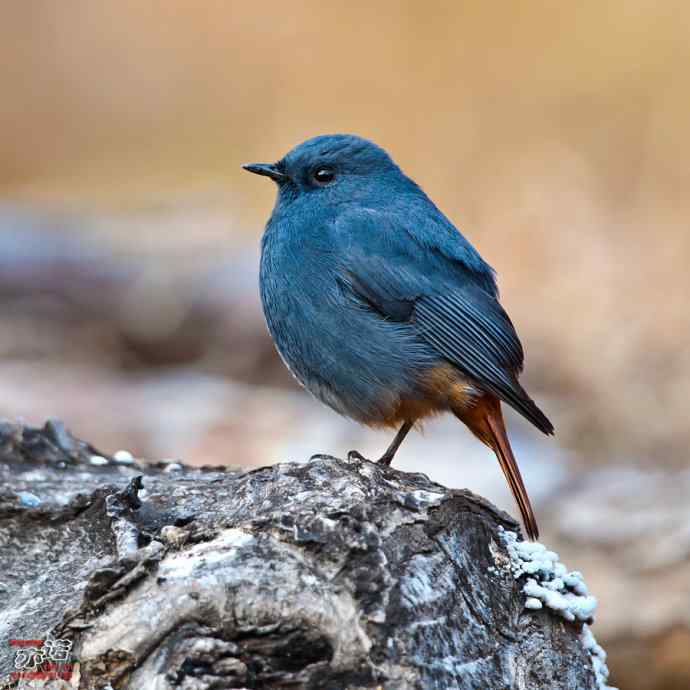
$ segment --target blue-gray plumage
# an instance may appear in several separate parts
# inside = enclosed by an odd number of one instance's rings
[[[517,381],[523,365],[523,349],[512,324],[499,302],[494,271],[417,185],[403,173],[383,149],[364,139],[349,135],[318,136],[299,145],[277,163],[244,165],[248,171],[270,177],[278,184],[278,198],[263,235],[260,280],[262,302],[271,335],[282,358],[296,378],[319,399],[340,413],[370,426],[403,426],[381,461],[389,463],[411,426],[425,416],[450,410],[495,451],[520,508],[529,536],[535,539],[539,531],[503,425],[499,401],[505,401],[545,433],[553,433],[552,425]]]

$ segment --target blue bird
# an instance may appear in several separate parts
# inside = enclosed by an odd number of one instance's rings
[[[529,538],[539,538],[536,520],[505,430],[500,403],[506,402],[547,435],[554,427],[518,382],[524,359],[522,346],[510,319],[499,302],[494,271],[414,181],[405,175],[384,149],[358,136],[338,134],[314,137],[297,146],[276,163],[243,165],[247,171],[271,178],[278,186],[277,200],[261,241],[260,292],[268,327],[280,355],[296,379],[317,398],[341,414],[372,427],[391,427],[400,429],[379,462],[390,464],[403,439],[417,422],[431,415],[450,411],[495,453],[519,508]]]

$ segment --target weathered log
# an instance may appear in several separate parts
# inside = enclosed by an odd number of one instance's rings
[[[445,489],[421,474],[407,474],[366,461],[317,456],[306,463],[283,463],[247,472],[222,468],[192,468],[177,464],[136,464],[125,453],[110,457],[71,436],[58,422],[39,429],[8,423],[0,424],[0,557],[0,675],[13,670],[13,651],[7,639],[71,639],[79,687],[204,690],[214,688],[469,688],[590,689],[604,682],[593,670],[592,646],[583,645],[582,621],[569,622],[549,611],[525,609],[524,576],[516,578],[514,549],[505,535],[519,530],[514,520],[471,492]]]

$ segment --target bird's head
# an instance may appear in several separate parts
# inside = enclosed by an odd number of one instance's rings
[[[288,202],[306,194],[317,194],[325,201],[332,203],[359,197],[375,188],[385,179],[403,178],[402,173],[384,149],[365,139],[354,135],[337,134],[319,136],[308,140],[298,145],[276,163],[248,164],[243,166],[245,170],[271,178],[279,186],[279,202]]]

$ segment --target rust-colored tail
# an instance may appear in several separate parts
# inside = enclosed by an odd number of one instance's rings
[[[515,458],[512,451],[507,435],[500,406],[500,401],[492,395],[486,394],[475,405],[456,414],[470,429],[477,437],[494,451],[520,511],[526,532],[530,540],[536,541],[540,535],[535,516]]]
[[[504,474],[519,508],[527,534],[530,540],[535,541],[539,538],[539,532],[535,516],[515,458],[509,443],[499,406],[499,412],[497,416],[487,416],[487,423],[493,437],[494,444],[491,445],[496,454]]]

